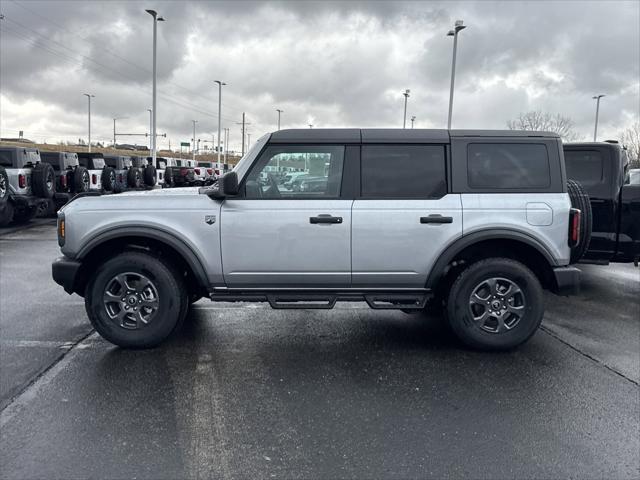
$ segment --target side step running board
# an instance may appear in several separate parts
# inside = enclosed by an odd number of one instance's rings
[[[371,309],[421,309],[425,307],[427,300],[427,295],[411,294],[372,294],[364,296],[365,300]]]
[[[274,309],[333,309],[337,300],[337,295],[309,295],[299,294],[277,295],[267,295],[267,299],[270,305]]]

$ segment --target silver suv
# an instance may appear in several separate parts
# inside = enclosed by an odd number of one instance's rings
[[[204,295],[217,302],[263,301],[275,308],[332,308],[337,301],[363,301],[374,309],[399,309],[409,313],[423,310],[428,303],[442,309],[455,334],[466,344],[481,349],[510,349],[526,341],[538,328],[544,313],[543,288],[567,294],[577,290],[580,271],[569,265],[572,247],[579,243],[580,212],[572,208],[567,189],[561,140],[556,134],[492,131],[352,129],[280,130],[261,138],[234,168],[211,187],[130,192],[112,197],[89,196],[71,201],[58,215],[58,237],[63,255],[53,263],[53,278],[68,292],[84,296],[88,317],[101,336],[123,347],[147,347],[159,344],[183,322],[190,304]],[[277,167],[302,171],[314,179],[315,187],[297,191],[282,187],[272,172]]]

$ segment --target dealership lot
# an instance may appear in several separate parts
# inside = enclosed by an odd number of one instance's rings
[[[54,222],[46,221],[24,228],[0,231],[0,474],[1,478],[124,477],[150,478],[221,477],[325,478],[346,477],[593,477],[638,478],[640,464],[640,270],[632,265],[583,266],[583,290],[579,296],[567,298],[547,294],[547,311],[542,329],[523,348],[504,354],[474,352],[460,346],[437,319],[391,311],[374,311],[361,304],[342,304],[332,311],[277,311],[261,305],[197,303],[183,331],[160,348],[146,351],[121,351],[94,334],[86,318],[82,298],[66,295],[50,278],[50,263],[58,254]]]

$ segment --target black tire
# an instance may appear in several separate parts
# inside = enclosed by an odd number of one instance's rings
[[[32,188],[35,195],[41,198],[49,199],[54,196],[56,188],[56,183],[55,172],[50,164],[45,162],[39,162],[32,170]]]
[[[567,185],[572,207],[581,210],[580,240],[576,246],[571,249],[570,263],[576,263],[581,259],[588,249],[590,242],[592,230],[592,210],[589,197],[580,183],[574,180],[568,180]]]
[[[165,169],[164,178],[164,182],[165,186],[170,187],[172,187],[174,183],[173,172],[174,174],[172,167],[168,167]]]
[[[171,265],[163,259],[146,253],[137,252],[123,252],[99,266],[90,280],[85,291],[85,307],[91,323],[101,336],[112,343],[125,348],[148,348],[156,346],[166,339],[172,332],[178,329],[186,314],[188,306],[187,294],[183,279]],[[142,275],[152,282],[158,297],[158,309],[147,325],[140,322],[139,327],[132,327],[133,322],[122,320],[128,328],[121,326],[119,321],[112,319],[103,300],[107,287],[113,293],[113,284],[118,282],[114,278],[122,273],[131,275],[127,283],[133,288],[145,282],[135,283],[136,275]],[[120,305],[119,301],[108,304],[112,314]],[[122,297],[128,299],[121,305],[129,305],[129,300],[134,299],[135,306],[135,294]],[[115,290],[118,297],[125,292]],[[123,315],[138,315],[128,312]],[[117,312],[125,312],[120,308]]]
[[[105,166],[102,171],[101,180],[102,188],[106,191],[110,192],[114,190],[116,183],[116,177],[115,170],[111,167]]]
[[[81,193],[89,191],[90,187],[90,175],[88,171],[85,167],[81,166],[77,166],[72,174],[72,180],[70,184],[73,193]]]
[[[144,169],[143,174],[143,178],[144,184],[150,187],[152,187],[156,185],[156,168],[152,165],[147,165]]]
[[[35,217],[38,212],[38,207],[21,207],[19,208],[14,208],[13,219],[14,223],[19,224],[27,223]]]
[[[4,227],[8,225],[13,221],[14,211],[14,207],[11,201],[6,201],[0,205],[0,227]]]
[[[9,195],[9,181],[8,176],[4,167],[0,166],[0,209],[8,201]]]
[[[544,313],[544,298],[540,282],[530,269],[518,261],[504,258],[490,258],[476,262],[461,272],[453,284],[448,296],[447,307],[448,322],[453,331],[462,342],[471,347],[484,350],[507,350],[517,347],[529,339],[539,327]],[[513,300],[508,302],[506,292],[498,293],[509,281],[522,292],[512,296]],[[494,293],[489,290],[491,279],[498,279]],[[501,312],[502,323],[496,316],[488,312]],[[479,292],[479,297],[472,303],[472,294]],[[516,292],[515,288],[511,287],[509,291]],[[478,317],[482,320],[474,320],[474,316]],[[485,299],[490,303],[484,304]]]
[[[135,167],[130,167],[127,172],[127,186],[131,188],[139,188],[141,185],[141,175],[139,169]]]

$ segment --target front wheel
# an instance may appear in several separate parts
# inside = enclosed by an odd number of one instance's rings
[[[523,343],[533,335],[540,325],[544,312],[542,288],[537,278],[529,268],[517,261],[504,258],[490,258],[473,264],[461,272],[453,284],[448,296],[447,313],[449,324],[460,340],[471,347],[487,350],[506,350],[511,349]]]
[[[156,346],[168,337],[183,320],[187,304],[187,295],[183,280],[173,267],[162,259],[142,252],[123,252],[100,266],[88,284],[85,294],[85,307],[91,323],[100,335],[112,343],[127,348],[147,348]]]

